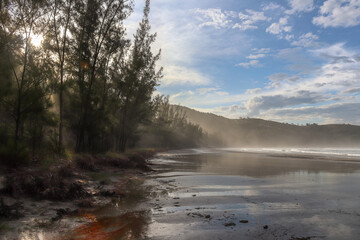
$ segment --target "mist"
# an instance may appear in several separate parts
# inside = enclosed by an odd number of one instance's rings
[[[283,123],[252,118],[230,119],[209,113],[203,113],[189,108],[176,105],[174,108],[178,108],[184,111],[189,122],[199,125],[208,136],[207,142],[208,146],[217,147],[261,147],[284,148],[292,147],[301,148],[315,147],[322,148],[352,148],[360,146],[360,126],[345,124],[337,124],[323,125],[313,124],[299,125]]]

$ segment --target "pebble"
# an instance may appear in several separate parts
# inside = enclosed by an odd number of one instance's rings
[[[225,223],[224,226],[229,227],[236,226],[236,224],[232,222],[228,222],[230,223]]]

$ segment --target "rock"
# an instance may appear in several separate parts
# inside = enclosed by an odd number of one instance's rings
[[[0,201],[0,218],[11,219],[17,219],[25,216],[21,212],[20,214],[19,209],[23,207],[22,206],[23,203],[21,202],[17,202],[11,205],[9,205],[5,204],[3,198],[1,198]]]
[[[84,188],[83,186],[78,183],[72,183],[69,188],[67,194],[67,198],[70,199],[77,199],[86,197],[90,195]]]
[[[248,223],[248,220],[241,220],[238,222],[243,223]]]
[[[95,207],[95,205],[91,199],[83,199],[85,200],[81,200],[77,202],[77,206],[81,208],[91,208]]]
[[[227,227],[231,227],[236,226],[236,224],[232,222],[228,222],[230,223],[225,223],[224,226]]]
[[[264,225],[263,227],[265,230],[269,228],[268,225]]]
[[[205,218],[210,219],[212,217],[210,215],[206,215]]]
[[[100,191],[99,193],[101,196],[108,197],[115,196],[116,193],[114,191],[106,190],[102,190],[104,191]]]
[[[52,218],[51,219],[52,223],[53,222],[57,221],[61,219],[65,216],[73,216],[79,213],[79,210],[78,209],[72,210],[68,208],[64,209],[55,209],[57,214],[58,215]]]
[[[190,216],[191,215],[193,217],[203,217],[201,218],[205,217],[207,217],[199,213],[189,213],[186,215]]]

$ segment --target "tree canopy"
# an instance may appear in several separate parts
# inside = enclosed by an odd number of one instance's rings
[[[162,68],[156,65],[160,58],[160,51],[151,48],[156,39],[156,34],[151,32],[151,26],[149,21],[150,1],[146,0],[142,19],[135,34],[131,38],[127,36],[124,21],[132,12],[132,2],[124,0],[53,0],[49,1],[35,0],[9,0],[0,2],[0,157],[9,163],[14,158],[18,159],[21,154],[36,158],[50,151],[62,155],[66,149],[82,152],[124,151],[129,147],[135,146],[142,135],[147,132],[162,133],[151,129],[157,128],[169,131],[174,128],[167,122],[161,122],[159,116],[164,113],[164,106],[170,105],[167,97],[154,97],[154,92],[162,76]],[[33,40],[37,36],[43,40],[40,46],[34,45]]]

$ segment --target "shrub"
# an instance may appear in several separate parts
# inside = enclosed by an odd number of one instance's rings
[[[12,144],[5,144],[7,145],[0,146],[0,164],[3,166],[13,168],[26,165],[29,163],[29,154],[27,150],[22,146],[18,146],[18,149],[16,150],[14,145]]]
[[[95,162],[92,156],[88,155],[84,155],[82,156],[77,156],[75,159],[75,163],[77,167],[83,170],[94,171],[95,169]]]

